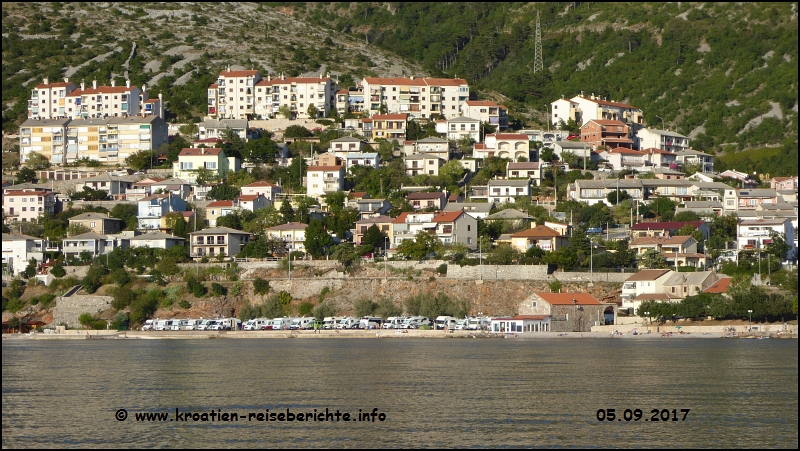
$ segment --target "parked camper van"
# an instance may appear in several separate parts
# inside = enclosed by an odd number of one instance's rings
[[[295,330],[306,329],[306,326],[313,321],[313,318],[307,317],[302,317],[300,318],[291,318],[291,323],[289,327],[290,330]]]
[[[383,323],[382,328],[385,329],[395,329],[399,328],[399,327],[402,322],[403,318],[401,317],[388,317]]]
[[[325,317],[323,321],[323,329],[328,330],[335,329],[338,322],[338,321],[342,319],[342,317]]]
[[[272,330],[289,330],[291,323],[291,319],[287,317],[281,318],[274,318],[272,321]]]
[[[266,324],[270,322],[270,320],[263,318],[252,319],[245,322],[243,326],[243,330],[261,330]]]
[[[436,318],[434,325],[436,330],[442,330],[447,329],[454,330],[457,322],[456,318],[449,316],[440,316]]]
[[[153,330],[156,320],[149,319],[147,320],[146,320],[144,325],[143,325],[141,330],[144,331],[149,331]]]
[[[357,328],[358,324],[359,324],[359,320],[353,317],[347,317],[340,319],[336,325],[336,329],[352,329]]]
[[[236,318],[223,318],[215,321],[213,325],[211,325],[211,330],[221,331],[224,330],[240,330],[241,321]]]
[[[370,317],[366,316],[361,318],[357,327],[359,329],[380,329],[383,321],[382,317]]]

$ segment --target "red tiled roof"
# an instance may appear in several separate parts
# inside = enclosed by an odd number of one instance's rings
[[[233,201],[225,200],[221,200],[219,201],[215,201],[208,204],[207,207],[232,207],[233,205]]]
[[[539,162],[511,162],[507,165],[509,170],[514,169],[539,169]]]
[[[266,229],[267,230],[305,230],[309,225],[304,223],[298,222],[291,222],[284,224],[280,225]]]
[[[688,241],[694,237],[688,236],[672,236],[670,237],[641,237],[637,239],[630,243],[630,246],[633,246],[649,244],[682,244]]]
[[[55,88],[66,87],[71,85],[75,84],[71,82],[55,82],[57,83],[52,83],[46,84],[42,83],[38,85],[34,88],[39,89]]]
[[[468,100],[467,102],[466,100],[466,104],[470,106],[498,106],[496,102],[492,101],[472,101]]]
[[[308,168],[308,172],[313,172],[332,171],[338,171],[343,167],[341,166],[309,166]]]
[[[467,84],[466,80],[457,78],[453,79],[445,78],[425,78],[424,80],[427,85],[432,86],[430,85],[437,86],[458,86]]]
[[[183,148],[179,154],[179,156],[189,156],[210,155],[218,155],[223,150],[220,148]]]
[[[722,293],[726,293],[731,285],[732,278],[723,278],[713,284],[702,292],[715,294]]]
[[[372,120],[406,120],[408,119],[408,114],[403,113],[401,114],[384,114],[374,115],[372,116]]]
[[[348,196],[352,199],[364,198],[367,194],[367,192],[350,192]]]
[[[499,134],[495,134],[495,138],[498,139],[518,139],[527,141],[529,140],[528,135],[523,134],[507,133],[497,133]]]
[[[434,217],[432,222],[442,223],[449,222],[453,222],[464,213],[462,209],[461,211],[445,212],[441,212],[435,217]]]
[[[627,125],[622,122],[617,120],[592,120],[588,122],[592,122],[595,123],[599,125],[612,126],[625,126]]]
[[[258,194],[256,195],[242,195],[238,196],[238,200],[240,201],[247,202],[251,202],[257,199],[260,195]]]
[[[296,84],[307,84],[324,83],[331,79],[324,77],[326,78],[304,77],[292,77],[283,79],[279,78],[272,78],[271,80],[263,79],[258,82],[255,86],[269,86],[289,84],[295,83]]]
[[[591,295],[584,293],[535,293],[542,299],[552,305],[600,305],[601,303]],[[574,300],[578,302],[573,302]]]
[[[420,86],[424,86],[425,82],[421,79],[416,78],[412,80],[411,78],[405,77],[388,78],[374,77],[365,77],[364,82],[369,84],[384,85],[403,85]]]
[[[399,216],[392,221],[392,223],[397,224],[404,224],[406,221],[406,219],[409,214],[409,212],[402,212]]]
[[[542,237],[547,238],[558,237],[562,236],[559,232],[549,227],[542,225],[538,225],[511,235],[512,238],[531,238]]]
[[[347,94],[349,93],[348,89],[341,89],[337,91],[336,94]]]
[[[631,149],[619,147],[612,149],[607,153],[616,154],[629,154],[631,155],[646,156],[640,152]],[[612,141],[609,139],[605,139],[605,141]]]
[[[669,300],[670,298],[668,294],[664,293],[643,293],[636,296],[633,300],[641,300],[639,301],[648,300]]]

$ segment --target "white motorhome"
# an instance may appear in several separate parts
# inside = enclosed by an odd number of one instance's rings
[[[491,323],[490,319],[487,317],[473,317],[468,319],[467,330],[483,330],[489,327]]]
[[[168,324],[168,320],[157,320],[152,329],[158,331],[169,330]]]
[[[403,319],[403,317],[388,317],[383,323],[382,328],[385,329],[395,329],[399,328],[402,323]]]
[[[453,317],[449,316],[438,316],[435,321],[434,326],[436,330],[440,330],[449,329],[454,330],[457,323],[457,319]]]
[[[308,324],[312,322],[314,318],[306,317],[302,317],[300,318],[291,318],[291,323],[289,327],[290,330],[294,330],[305,329]]]
[[[243,326],[243,330],[261,330],[272,321],[265,318],[258,318],[252,319],[247,321]]]
[[[211,330],[211,327],[215,324],[216,320],[203,320],[200,324],[196,326],[197,331],[198,330]]]
[[[343,317],[325,317],[323,320],[323,329],[327,330],[334,329],[335,329],[337,324],[342,318]]]
[[[153,330],[156,320],[149,319],[147,320],[146,320],[144,325],[142,326],[141,330],[144,331],[148,331]]]
[[[353,317],[346,317],[339,320],[336,325],[336,329],[352,329],[357,327],[359,323],[359,320]]]
[[[291,325],[291,318],[285,317],[281,318],[274,318],[271,323],[272,325],[272,330],[288,330]]]
[[[213,325],[209,329],[218,331],[225,330],[240,330],[241,321],[236,318],[222,318],[215,321]]]
[[[359,329],[380,329],[383,321],[382,317],[370,317],[366,316],[361,318],[357,327]]]

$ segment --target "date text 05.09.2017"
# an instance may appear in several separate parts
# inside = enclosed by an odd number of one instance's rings
[[[615,409],[599,409],[596,414],[597,421],[639,421],[652,422],[685,421],[691,409],[654,409],[650,410],[650,415],[644,415],[643,409],[626,409],[618,416]]]

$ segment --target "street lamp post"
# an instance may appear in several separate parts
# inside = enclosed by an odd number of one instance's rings
[[[388,280],[388,271],[387,267],[388,251],[388,236],[386,236],[384,242],[385,243],[384,250],[384,262],[385,276],[384,278]]]
[[[748,327],[748,331],[749,333],[751,329],[752,315],[753,310],[749,309],[748,312],[749,316]]]
[[[662,130],[665,130],[664,126],[664,122],[663,118],[659,117],[661,116],[656,115],[657,118],[661,120],[662,124]]]
[[[648,311],[649,312],[644,312],[646,318],[648,318],[647,327],[647,331],[649,334],[649,326],[650,322],[649,317],[650,312]]]

